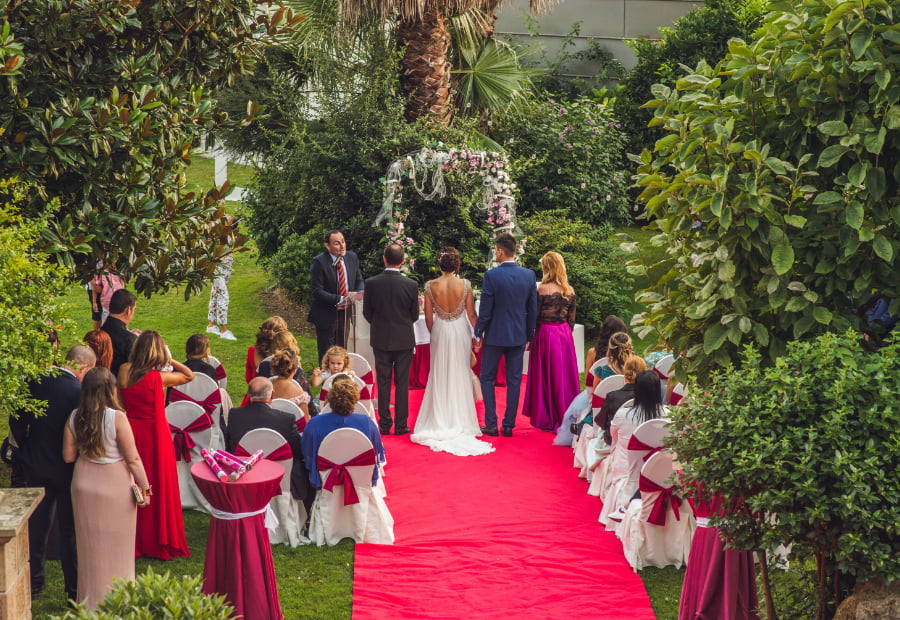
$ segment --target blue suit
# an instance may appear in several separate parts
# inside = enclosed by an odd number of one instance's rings
[[[535,275],[533,271],[519,266],[512,261],[508,261],[485,273],[479,309],[479,316],[475,329],[475,336],[483,339],[482,366],[480,380],[484,396],[485,412],[485,427],[496,428],[497,421],[494,385],[500,358],[505,356],[506,366],[507,398],[503,422],[504,430],[511,430],[515,425],[521,382],[525,346],[533,337],[536,323],[537,295]]]

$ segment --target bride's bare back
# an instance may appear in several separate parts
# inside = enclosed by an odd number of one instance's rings
[[[440,277],[429,282],[429,287],[434,304],[448,314],[454,312],[459,306],[466,291],[466,282],[462,279],[458,278],[451,274],[445,274]],[[471,293],[465,299],[465,309],[471,324],[474,325],[477,319],[474,308],[474,304]],[[433,321],[433,308],[431,308],[431,300],[426,294],[424,311],[427,327],[431,329]]]

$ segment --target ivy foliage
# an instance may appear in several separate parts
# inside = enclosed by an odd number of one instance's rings
[[[46,217],[24,219],[21,215],[18,206],[25,200],[28,188],[23,182],[5,180],[0,182],[0,415],[28,409],[35,411],[38,403],[31,398],[23,377],[35,377],[46,371],[53,360],[54,350],[48,340],[48,333],[60,330],[69,324],[62,309],[54,300],[64,292],[66,284],[65,269],[48,261],[46,255],[34,251],[34,245],[46,223]]]
[[[717,492],[733,501],[731,513],[715,522],[731,545],[744,549],[774,549],[779,545],[803,545],[811,549],[819,565],[819,596],[820,610],[847,579],[831,585],[824,580],[836,572],[862,581],[880,577],[890,581],[900,579],[900,503],[895,501],[900,489],[900,343],[894,343],[871,355],[866,351],[852,330],[841,335],[826,333],[811,341],[793,341],[772,366],[759,351],[747,346],[738,366],[729,365],[713,375],[702,395],[671,411],[673,431],[668,445],[679,455],[687,488],[701,488],[707,496]]]
[[[679,79],[674,88],[654,86],[654,123],[667,131],[652,151],[643,151],[637,180],[653,226],[659,233],[652,242],[667,246],[669,271],[639,297],[650,307],[639,319],[641,334],[655,329],[681,359],[675,367],[681,378],[687,372],[703,380],[710,369],[735,361],[743,343],[761,348],[771,361],[784,354],[789,340],[814,337],[824,331],[868,330],[864,310],[877,292],[895,301],[900,295],[900,273],[896,268],[900,219],[900,86],[894,77],[900,74],[900,32],[896,26],[900,0],[879,0],[868,4],[800,0],[774,3],[753,43],[732,39],[727,57],[714,68],[701,61],[694,72]],[[641,274],[647,267],[636,262],[631,271]]]
[[[0,94],[0,125],[4,130],[0,178],[16,175],[31,182],[25,216],[40,214],[48,201],[58,200],[59,212],[46,223],[39,244],[86,281],[100,259],[130,278],[137,290],[146,294],[184,283],[186,296],[199,290],[212,274],[219,259],[244,241],[227,223],[218,202],[221,193],[187,187],[183,173],[202,135],[229,121],[211,97],[234,77],[252,69],[258,48],[297,22],[289,11],[258,12],[260,1],[244,0],[224,3],[211,0],[177,3],[155,0],[124,2],[120,0],[53,0],[11,3],[0,22],[6,87]]]

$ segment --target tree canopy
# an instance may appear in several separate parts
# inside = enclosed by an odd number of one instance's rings
[[[211,98],[235,76],[251,70],[259,47],[298,22],[289,10],[261,11],[269,2],[246,0],[224,3],[211,0],[177,3],[154,0],[53,0],[10,3],[0,25],[0,72],[8,78],[0,91],[0,126],[4,129],[0,178],[16,176],[30,183],[24,214],[35,217],[54,199],[60,210],[46,222],[39,244],[86,281],[99,261],[116,266],[144,295],[184,283],[186,296],[201,289],[220,258],[244,242],[227,221],[219,204],[222,191],[187,187],[183,173],[202,135],[229,121]]]
[[[638,183],[657,234],[653,243],[667,246],[669,270],[642,297],[650,309],[639,318],[644,332],[655,329],[681,358],[679,373],[688,371],[703,378],[709,369],[735,361],[741,345],[749,343],[766,351],[771,361],[784,353],[788,341],[830,331],[877,331],[866,322],[865,309],[877,294],[896,300],[900,294],[900,277],[894,260],[898,253],[900,158],[900,32],[897,25],[900,0],[877,0],[867,3],[806,0],[773,3],[753,43],[731,40],[728,56],[714,68],[702,62],[672,88],[655,85],[655,99],[645,105],[655,110],[653,122],[668,133],[641,156]],[[642,272],[647,266],[635,264],[632,271]]]

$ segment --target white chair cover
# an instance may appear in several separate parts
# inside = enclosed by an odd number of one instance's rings
[[[662,448],[663,442],[669,431],[668,426],[669,421],[665,417],[650,420],[639,425],[624,445],[617,444],[613,450],[624,452],[626,463],[624,470],[617,470],[620,465],[611,457],[605,460],[610,461],[604,470],[605,477],[602,483],[601,494],[603,501],[603,508],[600,515],[599,521],[606,524],[608,530],[615,530],[622,524],[609,520],[609,515],[615,513],[622,507],[626,506],[631,498],[637,491],[641,469],[649,455]]]
[[[394,543],[393,519],[384,500],[384,492],[373,489],[372,480],[374,465],[347,466],[347,471],[352,479],[359,502],[345,505],[343,485],[335,486],[332,492],[323,488],[318,491],[312,510],[310,525],[310,538],[319,546],[336,544],[344,538],[350,538],[359,543],[390,544]],[[336,464],[343,464],[374,448],[363,432],[351,428],[341,428],[330,433],[321,443],[318,455]],[[323,485],[331,469],[319,471]]]
[[[369,409],[374,413],[375,405],[374,392],[375,376],[372,368],[368,361],[361,355],[354,353],[349,353],[351,364],[351,368],[358,378],[362,380],[364,386],[361,390],[361,395],[360,400],[364,402]]]
[[[669,405],[674,406],[678,404],[688,393],[687,387],[681,383],[677,383],[674,387],[669,399]]]
[[[692,538],[696,523],[692,510],[687,502],[672,494],[673,456],[668,450],[653,453],[642,466],[641,476],[650,483],[645,488],[654,486],[665,490],[641,490],[641,499],[632,501],[625,514],[619,532],[625,557],[635,571],[647,566],[663,567],[674,564],[678,569],[687,562]],[[664,510],[656,505],[661,501],[665,502]],[[661,519],[665,519],[663,525],[652,523]],[[658,512],[652,518],[655,507]]]
[[[597,436],[597,429],[593,419],[598,413],[607,394],[612,391],[620,389],[625,385],[624,375],[613,375],[602,380],[593,388],[591,400],[591,413],[592,421],[590,431],[587,424],[583,427],[574,449],[575,453],[574,458],[575,467],[580,468],[579,477],[589,479],[593,475],[587,467],[588,459],[587,453],[589,441]]]
[[[207,363],[211,365],[215,369],[218,383],[220,388],[227,388],[227,378],[224,367],[221,363],[219,359],[214,356],[210,355],[203,359]]]
[[[362,396],[366,386],[363,380],[360,377],[341,372],[331,376],[324,382],[319,396],[321,403],[321,413],[331,412],[331,409],[327,402],[327,394],[335,380],[341,377],[348,377],[352,379],[360,392],[360,400],[358,404],[362,406],[362,409],[356,408],[354,412],[359,413],[363,413],[377,422],[377,417],[375,414],[371,399],[364,400]]]
[[[269,406],[277,410],[289,413],[293,416],[296,421],[305,416],[300,408],[300,407],[288,399],[274,398]]]
[[[653,369],[660,379],[660,385],[661,393],[664,399],[667,392],[668,379],[671,373],[671,368],[674,363],[675,359],[673,355],[669,354],[659,359]]]
[[[181,460],[176,452],[176,463],[182,507],[209,512],[209,504],[200,492],[190,472],[191,466],[202,459],[200,450],[209,447],[212,434],[212,427],[196,431],[186,431],[196,445],[189,451],[190,462]],[[204,409],[199,405],[190,401],[184,400],[171,403],[166,407],[166,416],[169,426],[184,430],[200,418],[204,417]],[[175,436],[177,432],[173,431],[173,441],[176,441]]]
[[[203,374],[195,374],[194,379],[188,383],[174,388],[182,393],[192,401],[201,404],[209,398],[215,392],[219,392],[221,397],[221,391],[218,384],[211,378]],[[220,449],[224,448],[224,439],[220,426],[220,422],[222,414],[222,404],[218,404],[211,414],[214,422],[210,445],[210,449]]]
[[[271,544],[285,544],[295,547],[302,544],[309,544],[309,539],[303,535],[303,530],[306,520],[306,511],[302,502],[293,499],[290,489],[290,483],[293,466],[293,456],[285,459],[272,460],[284,469],[284,475],[281,481],[281,495],[272,499],[270,505],[279,522],[277,529],[269,531],[269,539]],[[270,454],[287,445],[287,441],[276,431],[266,428],[259,428],[247,432],[237,444],[251,455],[258,450],[262,450],[264,458],[268,458]]]
[[[590,478],[590,485],[588,491],[589,495],[600,497],[606,490],[605,486],[607,479],[606,473],[608,468],[602,466],[610,452],[611,448],[605,441],[604,437],[600,434],[598,429],[597,436],[590,440],[587,452],[587,467],[589,472],[593,472]],[[620,406],[620,410],[626,408],[633,406],[633,399],[630,399]]]

